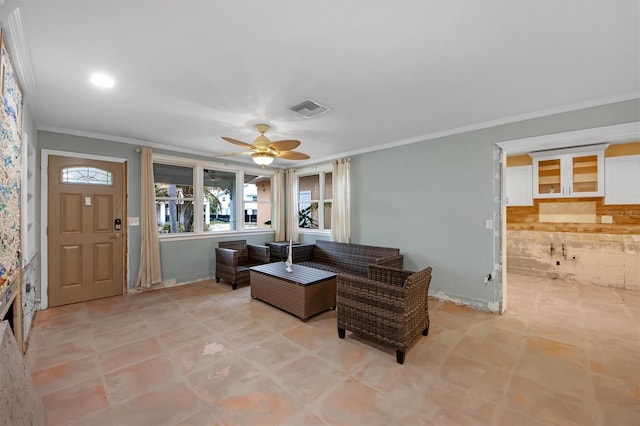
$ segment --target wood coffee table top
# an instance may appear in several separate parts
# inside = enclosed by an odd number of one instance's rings
[[[272,263],[251,267],[250,270],[272,276],[301,285],[310,285],[322,281],[336,277],[336,273],[294,264],[292,266],[293,272],[286,271],[286,266],[285,262],[276,262]]]

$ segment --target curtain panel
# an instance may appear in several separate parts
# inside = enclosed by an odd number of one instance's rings
[[[286,204],[287,208],[286,223],[286,235],[285,237],[287,241],[298,241],[299,232],[298,229],[298,204],[297,200],[298,194],[298,186],[297,171],[294,169],[288,169],[286,172],[287,177],[286,181],[287,189],[286,193],[287,197]]]
[[[333,199],[331,213],[331,241],[344,242],[348,243],[350,240],[350,163],[347,157],[342,159],[334,160],[332,164],[332,174],[333,178],[332,191],[332,197]]]
[[[155,192],[153,172],[153,161],[151,148],[143,147],[141,154],[141,240],[140,267],[136,285],[138,289],[149,288],[154,284],[162,282],[160,256],[157,219],[156,215],[155,200]]]
[[[285,187],[285,170],[276,170],[274,177],[274,189],[273,193],[274,213],[274,221],[271,223],[275,231],[274,236],[275,241],[284,241],[286,237],[286,220]]]

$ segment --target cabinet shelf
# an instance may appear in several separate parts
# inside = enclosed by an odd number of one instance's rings
[[[591,182],[597,185],[598,180],[598,176],[597,173],[592,173],[588,174],[574,175],[574,179],[573,180],[574,184],[577,183]]]
[[[539,171],[549,171],[560,172],[560,166],[559,164],[557,165],[540,165],[538,168]]]

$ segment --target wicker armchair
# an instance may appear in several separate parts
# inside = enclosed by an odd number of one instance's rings
[[[431,277],[432,267],[417,272],[413,272],[374,265],[369,265],[369,278],[343,274],[337,275],[337,324],[339,337],[344,339],[346,329],[395,348],[398,363],[403,365],[407,347],[421,332],[425,337],[428,333],[429,327],[428,300],[427,296]]]
[[[250,280],[250,273],[249,268],[253,266],[268,263],[270,262],[270,247],[264,246],[247,244],[245,239],[235,241],[219,242],[219,247],[215,249],[216,259],[216,267],[215,276],[216,282],[220,282],[221,279],[230,283],[233,290],[237,289],[238,285],[248,285]]]

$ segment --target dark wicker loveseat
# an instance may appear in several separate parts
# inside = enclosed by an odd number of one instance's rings
[[[216,261],[216,269],[215,274],[216,282],[223,280],[229,282],[235,291],[238,285],[248,285],[250,281],[250,267],[263,264],[270,262],[270,248],[266,246],[247,244],[245,239],[235,241],[219,242],[219,247],[215,249]]]
[[[406,351],[411,342],[421,333],[426,336],[429,329],[428,290],[431,279],[432,268],[429,267],[418,272],[407,271],[373,265],[370,265],[368,278],[342,274],[337,277],[337,324],[339,337],[344,339],[346,330],[359,334],[395,348],[398,363],[403,365]]]
[[[300,264],[317,269],[321,269],[341,274],[349,274],[367,277],[369,264],[373,264],[400,269],[403,269],[403,255],[399,254],[401,249],[345,243],[317,240],[315,244],[295,246],[292,247],[292,259],[294,264]]]

